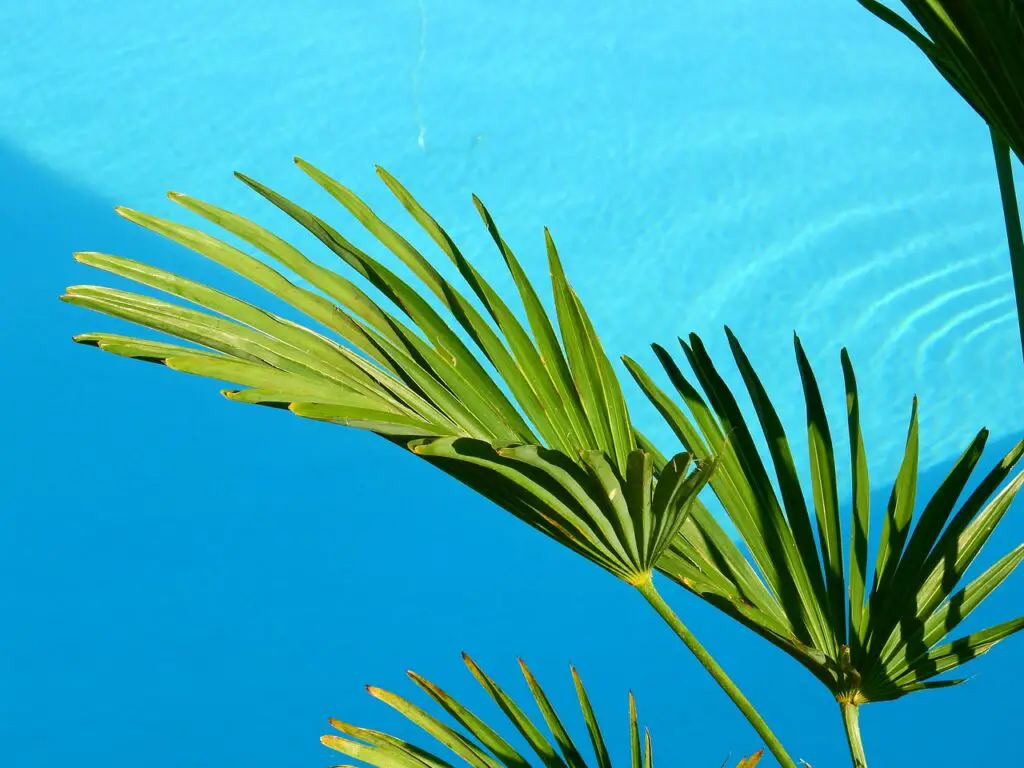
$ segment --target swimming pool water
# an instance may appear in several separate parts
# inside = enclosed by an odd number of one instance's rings
[[[501,284],[502,270],[468,202],[471,190],[484,198],[534,274],[544,277],[540,226],[550,225],[610,352],[644,355],[648,344],[697,329],[722,353],[721,324],[732,325],[795,422],[800,403],[789,335],[798,330],[836,398],[839,346],[848,344],[861,377],[872,458],[888,466],[900,448],[910,395],[921,395],[925,465],[954,454],[973,430],[987,424],[997,436],[1017,433],[1024,423],[1014,387],[980,385],[1006,376],[1018,358],[1010,279],[984,126],[919,55],[847,3],[692,3],[668,13],[662,4],[638,10],[627,3],[567,4],[516,3],[501,11],[470,3],[413,0],[363,5],[306,1],[287,8],[269,3],[96,3],[66,18],[54,3],[6,4],[7,27],[19,43],[5,51],[0,96],[19,107],[0,116],[0,135],[9,146],[106,198],[148,209],[166,210],[162,192],[171,186],[277,223],[229,174],[242,169],[290,191],[307,187],[288,164],[299,153],[398,217],[371,168],[383,164],[415,191]]]
[[[653,366],[652,340],[668,345],[676,336],[698,330],[735,382],[721,325],[738,333],[798,444],[802,430],[800,383],[793,360],[791,333],[800,333],[836,414],[843,405],[838,353],[846,344],[857,368],[874,490],[883,494],[901,456],[911,396],[920,395],[923,468],[948,461],[987,425],[1000,445],[1020,434],[1024,423],[1016,381],[1021,365],[1011,281],[986,127],[909,44],[875,22],[853,2],[544,3],[533,0],[496,5],[455,0],[0,3],[0,148],[7,168],[5,201],[21,221],[7,227],[13,274],[37,290],[30,298],[7,284],[9,306],[48,323],[45,345],[62,345],[68,332],[91,330],[100,324],[81,313],[68,313],[54,299],[65,282],[98,279],[70,269],[70,249],[130,248],[121,254],[145,260],[154,240],[121,233],[126,227],[103,210],[115,203],[176,216],[165,189],[178,189],[252,217],[291,236],[295,231],[230,176],[242,170],[340,222],[346,219],[290,165],[300,154],[362,195],[390,221],[411,224],[373,175],[373,164],[385,166],[419,197],[484,272],[505,292],[513,288],[469,201],[475,191],[485,202],[531,274],[542,282],[546,274],[541,226],[549,226],[609,353],[626,353]],[[37,362],[57,399],[72,384],[113,402],[143,376],[157,400],[133,399],[138,415],[159,401],[183,417],[199,407],[213,430],[238,429],[251,416],[214,400],[212,389],[107,360],[83,363],[79,351],[14,341],[26,361]],[[43,472],[38,462],[77,461],[95,436],[60,431],[94,418],[73,397],[64,412],[21,422],[27,441],[44,446],[30,455],[11,451],[12,466],[24,467],[7,493],[13,507],[37,496],[42,477],[63,477],[58,465]],[[640,426],[670,446],[669,433],[631,392]],[[192,277],[220,280],[215,267],[187,254],[178,256]],[[54,753],[25,745],[21,765],[51,765]],[[44,527],[17,528],[45,549]],[[338,679],[349,686],[356,661],[343,661]],[[331,434],[347,457],[358,439]],[[188,475],[187,464],[171,464],[175,476]],[[571,567],[548,552],[552,569]],[[433,499],[441,505],[451,490],[447,485]]]

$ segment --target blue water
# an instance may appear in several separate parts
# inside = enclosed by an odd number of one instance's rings
[[[6,410],[0,491],[0,764],[15,766],[329,765],[336,757],[316,743],[329,715],[409,734],[391,712],[362,693],[366,681],[409,693],[401,672],[410,666],[472,702],[481,700],[457,655],[464,648],[514,689],[517,654],[526,657],[558,702],[572,703],[567,663],[578,664],[620,755],[625,747],[625,694],[635,690],[662,764],[708,766],[757,747],[756,736],[631,592],[412,459],[367,436],[224,402],[207,383],[73,346],[71,333],[122,327],[55,301],[64,285],[101,279],[70,261],[73,249],[103,250],[160,262],[236,291],[214,266],[133,229],[109,210],[116,203],[178,216],[162,192],[174,188],[221,204],[307,243],[230,176],[241,169],[352,228],[289,162],[298,153],[354,188],[391,220],[405,221],[372,170],[379,162],[412,189],[501,290],[511,288],[468,199],[480,193],[531,273],[544,279],[541,225],[549,225],[607,347],[654,364],[646,345],[697,329],[718,357],[727,355],[721,324],[737,331],[795,436],[803,419],[790,335],[798,329],[823,380],[829,409],[842,408],[838,350],[846,343],[857,365],[876,497],[884,498],[900,454],[911,395],[921,396],[924,485],[933,487],[979,426],[991,427],[995,454],[1024,431],[1016,380],[1021,370],[1009,271],[986,130],[916,52],[849,1],[650,3],[517,2],[502,9],[456,0],[246,2],[76,2],[0,0],[0,172],[3,212]],[[872,766],[993,764],[1023,745],[1005,678],[1019,674],[1021,645],[1012,640],[972,666],[978,678],[960,689],[867,708],[863,718]],[[846,764],[834,706],[818,685],[781,655],[689,597],[672,591],[672,599],[793,749],[817,768]],[[1019,614],[1024,592],[1019,578],[991,601],[979,621]],[[1023,538],[1018,509],[990,546],[993,557]],[[667,433],[632,391],[637,420],[670,447]]]

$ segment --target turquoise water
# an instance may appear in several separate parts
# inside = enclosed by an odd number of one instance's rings
[[[502,11],[460,2],[331,3],[306,0],[286,8],[269,3],[90,3],[71,18],[60,16],[60,3],[6,3],[4,25],[18,43],[4,51],[0,97],[17,107],[0,116],[0,136],[14,151],[103,197],[153,211],[171,210],[161,194],[172,187],[280,224],[229,175],[238,168],[294,193],[310,187],[288,164],[294,153],[322,166],[397,218],[396,207],[372,174],[375,162],[396,173],[501,281],[501,272],[467,196],[480,193],[528,264],[543,275],[540,226],[551,227],[610,350],[642,355],[649,343],[697,329],[723,350],[720,326],[729,322],[749,348],[781,403],[799,404],[789,334],[799,331],[823,374],[838,384],[838,349],[848,344],[863,381],[873,457],[891,463],[899,446],[890,426],[905,421],[910,394],[919,393],[928,438],[922,460],[937,461],[958,450],[970,431],[987,424],[998,436],[1019,432],[1024,416],[1012,387],[979,387],[974,373],[1004,377],[1016,360],[1011,288],[985,127],[916,53],[847,2],[721,3],[655,4],[642,11],[614,1],[593,9],[566,2],[556,13],[541,3],[517,3]]]
[[[883,496],[900,457],[911,395],[921,396],[922,466],[946,464],[986,424],[1000,447],[1024,430],[1016,379],[1020,362],[1009,268],[986,129],[919,55],[850,1],[654,3],[510,3],[503,7],[452,0],[353,2],[77,2],[0,0],[0,167],[5,175],[5,299],[15,333],[11,366],[21,390],[4,459],[10,469],[2,541],[6,582],[29,585],[7,598],[16,629],[0,642],[8,687],[0,692],[0,753],[16,766],[167,764],[325,764],[332,756],[314,743],[327,714],[380,724],[357,690],[367,677],[393,684],[408,663],[457,691],[457,652],[472,643],[496,674],[514,675],[514,652],[536,662],[553,688],[569,658],[576,660],[615,718],[628,685],[638,689],[666,760],[718,765],[727,753],[756,747],[742,724],[649,617],[600,577],[453,487],[402,463],[397,483],[391,454],[359,437],[227,405],[204,384],[71,348],[69,334],[110,325],[59,305],[54,298],[66,284],[97,279],[70,264],[71,249],[105,249],[144,259],[154,253],[199,279],[220,280],[213,266],[136,233],[109,212],[114,203],[177,216],[163,191],[181,190],[235,210],[305,242],[230,176],[239,169],[322,211],[334,211],[289,162],[298,153],[352,187],[390,219],[404,221],[372,168],[380,163],[412,189],[501,290],[512,288],[468,199],[478,192],[533,275],[544,277],[542,225],[549,226],[607,348],[654,364],[647,346],[696,329],[725,364],[724,323],[736,330],[795,435],[803,418],[790,334],[798,330],[823,381],[830,409],[843,406],[838,351],[846,344],[857,367],[875,490]],[[991,737],[962,757],[977,766],[1016,745],[992,678],[1019,668],[1009,646],[979,664],[973,688],[864,715],[870,740],[909,760],[907,729],[921,726],[930,708],[975,703],[974,726]],[[796,706],[751,659],[782,667],[774,652],[687,603],[768,708],[815,768],[839,763],[837,722],[827,700]],[[634,397],[640,425],[669,443],[655,416]],[[499,569],[476,538],[506,549]],[[924,753],[947,758],[957,745],[932,745]],[[675,670],[670,687],[654,659]]]

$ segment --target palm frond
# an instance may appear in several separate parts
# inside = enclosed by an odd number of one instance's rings
[[[93,286],[71,286],[63,300],[169,335],[186,345],[101,333],[80,334],[75,340],[116,354],[243,386],[223,392],[232,401],[287,409],[302,417],[369,430],[425,459],[537,529],[635,587],[649,601],[744,714],[782,766],[796,766],[759,714],[657,593],[651,572],[667,558],[680,566],[676,573],[717,595],[742,596],[741,620],[753,627],[791,635],[787,620],[736,545],[717,526],[696,497],[717,468],[714,453],[727,444],[723,434],[702,447],[700,461],[691,450],[667,459],[632,425],[621,387],[581,301],[568,282],[550,233],[544,232],[556,318],[551,317],[481,201],[473,200],[516,286],[528,329],[442,229],[391,175],[378,170],[387,187],[453,264],[487,317],[400,234],[378,218],[354,193],[300,159],[297,164],[413,273],[447,314],[448,319],[422,294],[314,214],[246,176],[238,178],[311,233],[387,302],[382,305],[347,277],[319,265],[265,228],[228,211],[178,193],[170,198],[261,252],[259,259],[205,232],[135,211],[118,209],[122,216],[228,268],[307,317],[321,329],[304,326],[215,289],[170,272],[116,256],[79,252],[77,260],[188,302],[198,309],[140,294]],[[690,566],[709,557],[722,572]]]
[[[328,735],[321,739],[323,744],[349,757],[379,768],[453,768],[450,760],[476,768],[530,768],[537,761],[546,768],[613,768],[607,741],[594,713],[589,696],[576,669],[570,669],[589,744],[585,747],[577,743],[531,670],[520,660],[520,668],[533,700],[533,706],[543,722],[540,726],[501,686],[467,655],[462,654],[466,666],[508,722],[504,726],[527,746],[535,758],[524,757],[501,732],[432,682],[412,671],[406,673],[416,686],[448,715],[454,727],[403,697],[372,686],[366,687],[370,695],[390,706],[427,734],[445,750],[444,757],[396,737],[333,719],[329,723],[344,736]],[[651,733],[639,724],[635,699],[630,692],[628,733],[631,768],[654,768]],[[754,768],[760,757],[760,752],[741,761],[736,768]]]
[[[1024,558],[1023,544],[962,587],[965,576],[1024,483],[1024,472],[1003,485],[1024,453],[1023,440],[989,471],[971,493],[964,494],[983,451],[988,432],[980,431],[915,518],[918,452],[917,405],[912,407],[905,454],[886,509],[872,576],[868,567],[869,510],[868,468],[860,424],[860,407],[853,367],[844,349],[841,358],[845,382],[852,477],[850,543],[845,553],[841,539],[836,458],[818,383],[798,338],[795,342],[797,363],[804,389],[808,431],[810,491],[801,486],[786,434],[779,418],[739,342],[727,329],[730,345],[767,445],[778,493],[736,399],[713,364],[699,336],[679,341],[697,382],[692,384],[667,351],[655,344],[655,352],[689,414],[675,403],[635,361],[625,358],[628,369],[687,449],[700,459],[727,432],[732,438],[715,459],[719,464],[709,483],[747,546],[769,593],[769,611],[783,620],[763,621],[744,600],[745,582],[732,576],[733,566],[708,554],[705,542],[723,536],[714,520],[701,518],[699,536],[686,526],[659,568],[687,588],[740,619],[808,667],[842,701],[857,703],[897,698],[911,692],[960,682],[932,678],[960,667],[1024,626],[1022,618],[941,644],[1009,575]],[[806,498],[812,498],[816,518],[812,524]],[[707,575],[702,584],[695,581],[694,572]]]
[[[63,300],[170,335],[190,346],[102,333],[81,334],[75,340],[117,354],[246,387],[223,391],[230,400],[288,409],[299,416],[373,431],[423,457],[554,538],[631,583],[646,578],[685,521],[695,499],[713,469],[713,461],[696,463],[685,453],[666,461],[632,426],[620,386],[583,305],[569,283],[550,234],[545,235],[556,319],[551,318],[485,206],[474,202],[518,290],[528,330],[440,226],[390,174],[378,171],[389,189],[450,260],[488,317],[401,235],[377,217],[354,193],[301,159],[297,164],[410,269],[450,317],[446,318],[418,291],[316,216],[250,178],[238,175],[246,184],[312,233],[391,305],[390,310],[349,279],[316,263],[266,229],[233,213],[182,194],[171,194],[171,199],[260,251],[262,260],[197,229],[123,208],[120,215],[200,254],[258,285],[323,328],[314,330],[180,275],[120,257],[94,253],[76,253],[78,261],[159,291],[193,306],[95,285],[69,287]]]

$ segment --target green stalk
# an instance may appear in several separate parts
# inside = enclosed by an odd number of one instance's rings
[[[1024,237],[1014,185],[1011,150],[1007,142],[997,130],[993,128],[991,134],[1009,248],[1019,329],[1021,338],[1022,354],[1024,354]]]
[[[840,708],[854,768],[867,768],[867,761],[862,742],[859,723],[859,705],[846,701],[840,701]]]
[[[637,589],[672,629],[739,709],[762,739],[767,748],[784,768],[796,768],[796,764],[787,753],[780,742],[754,707],[720,666],[667,604],[653,585],[653,580],[649,577],[635,585]]]

